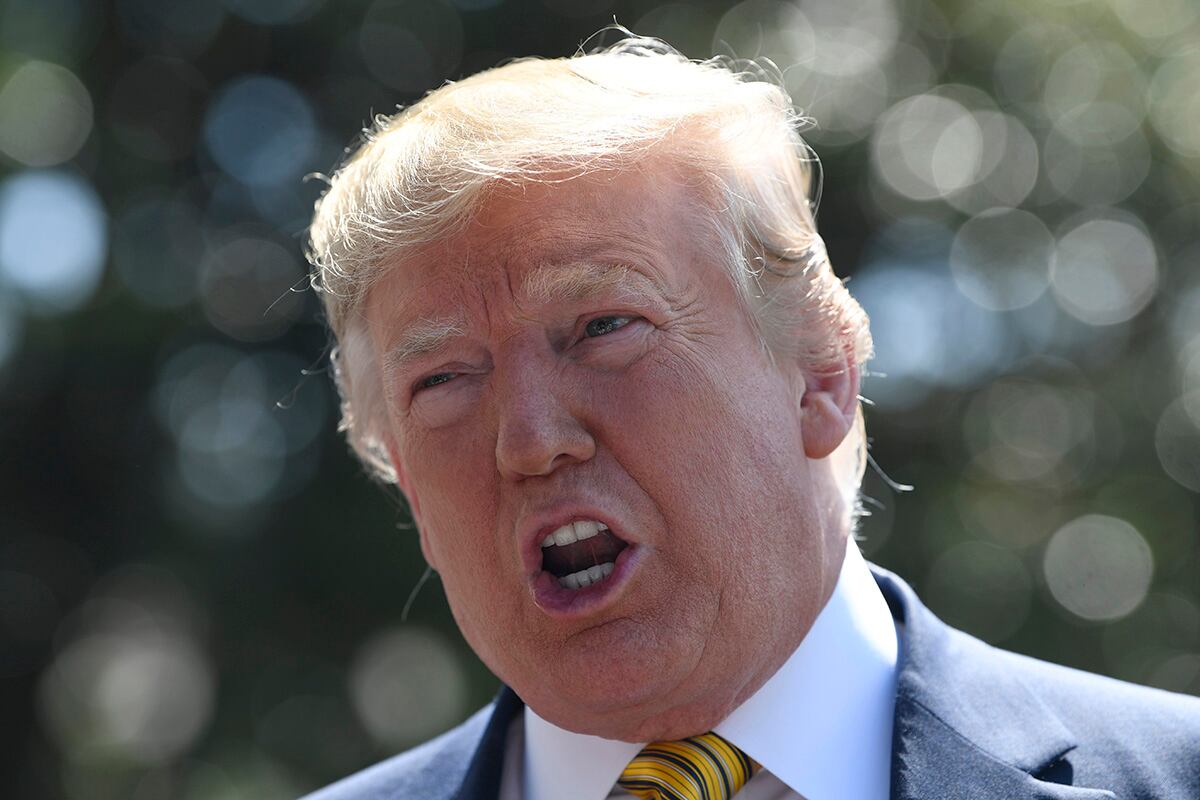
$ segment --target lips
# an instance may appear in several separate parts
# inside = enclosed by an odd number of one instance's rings
[[[561,506],[527,517],[524,551],[524,558],[534,602],[546,614],[564,620],[583,620],[616,602],[623,593],[645,553],[638,544],[620,533],[613,522],[598,509]]]

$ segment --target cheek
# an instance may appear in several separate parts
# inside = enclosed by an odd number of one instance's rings
[[[486,580],[492,576],[486,566],[497,558],[495,532],[497,501],[497,483],[487,477],[495,473],[494,465],[486,459],[480,438],[470,442],[443,431],[415,437],[405,450],[409,455],[405,462],[414,494],[419,501],[421,534],[436,566],[447,583]],[[463,475],[473,475],[472,481],[463,481]]]
[[[710,569],[727,575],[755,559],[755,553],[771,539],[763,534],[788,523],[804,483],[805,468],[799,424],[785,380],[771,367],[750,356],[742,360],[708,361],[675,358],[666,353],[646,363],[636,376],[613,385],[606,409],[608,440],[618,462],[655,501],[674,527],[684,529],[685,535],[676,535],[666,546],[682,543],[680,557],[708,563]]]
[[[775,464],[779,453],[800,452],[799,421],[785,379],[758,354],[757,347],[729,350],[742,353],[744,358],[732,358],[720,352],[710,357],[667,346],[642,362],[636,372],[612,384],[608,412],[619,437],[639,440],[643,450],[657,454],[664,462],[685,470],[686,477],[702,485],[708,477],[700,465],[722,465],[735,472],[749,466],[752,474]]]

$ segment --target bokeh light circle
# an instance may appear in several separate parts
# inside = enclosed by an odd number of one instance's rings
[[[1158,665],[1151,674],[1148,682],[1151,686],[1169,691],[1195,695],[1200,694],[1200,653],[1179,653],[1169,657]]]
[[[944,225],[915,215],[890,224],[872,237],[863,256],[863,265],[854,277],[853,293],[870,317],[876,348],[870,382],[882,407],[907,408],[927,397],[930,391],[939,387],[957,389],[974,387],[987,376],[1000,373],[1015,356],[1014,343],[999,314],[983,311],[958,290],[947,266],[955,232]],[[885,376],[875,383],[878,372]]]
[[[176,443],[175,471],[182,488],[205,508],[218,511],[238,511],[256,507],[298,489],[312,476],[310,470],[288,470],[288,457],[310,447],[329,420],[326,397],[316,390],[302,391],[303,363],[293,355],[268,351],[247,356],[230,347],[212,344],[193,345],[171,356],[161,368],[154,391],[153,408],[159,423]],[[309,451],[296,460],[310,466],[315,457]],[[239,533],[235,525],[228,532]]]
[[[1144,39],[1151,40],[1166,40],[1194,25],[1200,17],[1200,6],[1191,0],[1108,0],[1108,4],[1113,8],[1122,23],[1126,28]]]
[[[206,252],[206,238],[198,209],[184,200],[156,190],[139,198],[119,213],[113,223],[113,262],[118,276],[128,289],[143,303],[156,308],[178,308],[192,301],[196,296],[199,264]]]
[[[149,636],[96,636],[79,640],[62,653],[42,679],[41,700],[44,716],[58,741],[69,750],[122,756],[144,764],[167,762],[189,747],[204,729],[212,713],[214,681],[209,661],[187,639]]]
[[[952,99],[935,94],[924,94],[901,101],[886,112],[878,122],[872,141],[872,161],[874,169],[892,190],[905,197],[920,201],[943,199],[969,186],[977,180],[984,157],[983,133],[977,120],[963,105]]]
[[[1032,604],[1033,584],[1029,571],[1021,560],[1008,549],[991,543],[966,541],[952,547],[937,558],[930,567],[921,593],[931,609],[950,625],[965,630],[991,643],[1002,641],[1018,631],[1027,619]]]
[[[1139,128],[1145,116],[1145,86],[1141,71],[1135,62],[1121,46],[1111,41],[1086,41],[1062,53],[1055,61],[1045,78],[1043,100],[1046,115],[1057,129],[1081,144],[1108,144],[1127,137]]]
[[[711,32],[715,26],[715,20],[708,17],[704,10],[685,2],[668,2],[655,6],[644,13],[631,28],[640,35],[664,39],[690,58],[706,58],[712,55]]]
[[[162,429],[178,442],[182,437],[189,420],[206,406],[219,401],[222,386],[228,374],[240,360],[241,354],[231,347],[213,344],[199,344],[187,348],[170,356],[160,368],[154,388],[152,407]]]
[[[97,762],[106,759],[149,765],[169,763],[188,751],[203,734],[214,712],[216,681],[213,666],[195,632],[204,625],[194,601],[184,585],[169,571],[148,565],[128,565],[96,582],[88,599],[59,630],[63,647],[41,678],[38,695],[39,707],[46,729],[73,761]]]
[[[1079,224],[1069,230],[1060,238],[1051,275],[1053,292],[1060,306],[1074,317],[1090,325],[1101,326],[1128,321],[1144,308],[1154,296],[1158,283],[1158,260],[1155,245],[1140,226],[1119,219],[1092,219]]]
[[[972,113],[982,136],[983,158],[976,181],[962,191],[952,194],[947,198],[951,205],[966,213],[976,213],[998,206],[1015,207],[1022,204],[1035,188],[1040,171],[1040,155],[1037,142],[1026,126],[1013,115],[991,110],[983,110]]]
[[[249,76],[237,79],[222,91],[208,110],[204,130],[205,141],[217,164],[227,173],[247,185],[262,186],[298,181],[311,168],[317,145],[317,134],[315,116],[308,99],[289,83],[268,76]]]
[[[1155,449],[1162,467],[1171,478],[1181,485],[1195,492],[1200,492],[1200,425],[1191,413],[1193,405],[1200,406],[1200,399],[1190,394],[1173,401],[1162,413],[1155,429]]]
[[[0,282],[16,289],[34,310],[51,313],[73,311],[89,300],[101,280],[107,245],[107,219],[99,198],[91,186],[76,174],[56,171],[24,171],[0,183]]]
[[[985,535],[1010,551],[1019,552],[1041,542],[1057,527],[1041,502],[1036,490],[1025,490],[1018,486],[990,481],[968,480],[958,483],[954,491],[954,507],[967,529]]]
[[[206,316],[215,327],[234,338],[245,341],[262,341],[276,337],[288,329],[303,311],[303,291],[307,289],[305,272],[300,265],[298,257],[273,240],[257,236],[246,235],[234,238],[213,249],[202,263],[200,278],[200,297]]]
[[[1043,158],[1044,172],[1049,184],[1057,194],[1079,205],[1093,207],[1114,205],[1126,199],[1144,183],[1150,173],[1152,158],[1149,143],[1140,131],[1135,131],[1122,140],[1109,144],[1081,144],[1055,129],[1047,137],[1043,146]]]
[[[811,59],[816,47],[816,34],[806,15],[797,5],[779,0],[746,0],[734,6],[721,17],[715,30],[712,43],[712,52],[768,60],[782,69],[798,64],[807,57]],[[796,97],[797,104],[803,106],[807,98]]]
[[[1200,336],[1197,336],[1179,356],[1179,361],[1182,391],[1180,400],[1185,410],[1196,426],[1200,429]]]
[[[901,26],[896,3],[891,0],[843,0],[843,2],[806,4],[806,13],[815,35],[815,52],[804,60],[805,66],[815,72],[835,77],[848,78],[874,72],[887,63],[899,38]]]
[[[204,406],[188,419],[181,433],[176,464],[185,486],[198,498],[217,508],[240,508],[262,502],[282,480],[286,450],[286,437],[278,421],[270,413],[272,406],[261,404],[257,397],[230,393],[217,402]]]
[[[377,80],[394,89],[412,93],[420,93],[434,88],[453,73],[459,64],[463,53],[463,28],[460,13],[454,8],[436,0],[377,0],[367,10],[358,36],[360,51],[367,69]]]
[[[1041,107],[1046,77],[1058,55],[1070,49],[1080,40],[1077,34],[1066,26],[1042,20],[1040,24],[1021,25],[998,49],[992,68],[992,81],[997,99],[1011,108],[1026,108]]]
[[[966,297],[986,309],[1004,311],[1025,307],[1037,300],[1048,289],[1050,272],[1055,258],[1055,239],[1039,218],[1025,211],[1009,208],[995,208],[973,216],[963,224],[956,233],[950,256],[950,264],[956,285]]]
[[[1043,570],[1047,586],[1055,599],[1071,613],[1086,620],[1103,621],[1118,619],[1131,613],[1146,597],[1154,570],[1153,555],[1144,537],[1129,522],[1113,517],[1093,514],[1078,518],[1061,527],[1050,539],[1043,560]]]
[[[855,295],[871,317],[877,355],[871,363],[875,372],[868,382],[872,400],[885,409],[911,408],[922,401],[937,387],[969,387],[1000,367],[1011,357],[1003,328],[994,314],[980,312],[979,307],[965,299],[947,275],[891,264],[877,264],[861,273],[855,283]]]
[[[444,730],[458,721],[466,710],[467,682],[461,661],[440,633],[429,629],[409,626],[380,633],[365,643],[355,657],[349,679],[354,706],[361,720],[374,739],[384,745],[401,747],[416,743]]]
[[[1155,73],[1151,85],[1151,117],[1154,127],[1168,146],[1182,155],[1195,158],[1200,156],[1200,94],[1197,90],[1197,77],[1200,73],[1200,50],[1193,49],[1178,54],[1164,61]]]
[[[1072,479],[1084,471],[1089,464],[1094,451],[1096,396],[1083,386],[1059,386],[1025,377],[1010,377],[999,380],[971,400],[964,418],[965,442],[975,464],[996,478],[1009,482],[1048,486]]]
[[[889,0],[848,0],[838,3],[800,5],[772,0],[749,0],[738,4],[723,15],[714,32],[712,51],[748,58],[767,59],[781,72],[797,104],[817,114],[815,107],[830,100],[814,87],[824,86],[831,91],[869,88],[868,97],[882,84],[889,84],[885,73],[900,37],[901,25],[895,4]],[[848,119],[856,113],[847,104],[837,105],[843,120],[834,127],[849,131]],[[825,116],[817,115],[823,127],[827,121]]]
[[[805,139],[823,145],[844,145],[859,140],[869,133],[874,122],[887,107],[892,91],[888,75],[880,67],[849,75],[833,75],[797,68],[785,73],[785,85],[790,95],[798,100],[806,115],[816,120],[816,125],[805,132]]]
[[[901,97],[919,94],[927,91],[937,83],[943,66],[935,49],[926,50],[925,48],[905,39],[901,39],[895,44],[890,63],[884,67],[894,94]]]
[[[1167,341],[1172,349],[1177,352],[1189,351],[1200,342],[1200,282],[1193,286],[1163,298],[1164,304],[1168,306],[1167,317]],[[1200,276],[1200,242],[1196,242],[1185,255],[1185,259],[1173,260],[1172,271],[1187,272],[1195,271]]]
[[[62,66],[37,60],[24,63],[13,72],[0,88],[0,152],[27,166],[42,167],[58,164],[76,156],[91,132],[93,123],[93,106],[90,94],[74,73]]]

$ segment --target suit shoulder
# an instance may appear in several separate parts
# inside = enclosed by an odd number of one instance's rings
[[[1006,652],[1005,657],[1025,682],[1077,738],[1077,745],[1065,758],[1071,763],[1078,785],[1120,787],[1122,797],[1200,797],[1200,698],[1134,684]]]
[[[1041,698],[1065,719],[1087,729],[1106,719],[1109,725],[1118,725],[1128,732],[1128,726],[1148,725],[1161,735],[1173,730],[1190,736],[1190,744],[1195,745],[1200,735],[1200,698],[1131,683],[1005,651],[999,651],[1030,687],[1035,689]]]
[[[432,798],[446,796],[460,784],[493,710],[494,703],[482,709],[460,725],[430,741],[367,768],[306,796],[301,800],[402,800],[406,798]]]

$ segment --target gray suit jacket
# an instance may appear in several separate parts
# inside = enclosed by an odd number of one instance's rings
[[[874,576],[896,619],[903,623],[893,737],[891,796],[894,800],[1022,800],[1045,799],[1200,800],[1200,698],[1173,694],[1104,678],[999,650],[944,624],[922,605],[910,587],[892,573],[873,567]],[[496,800],[510,721],[523,707],[516,695],[505,687],[493,703],[450,732],[411,751],[392,758],[307,797],[314,800]]]

